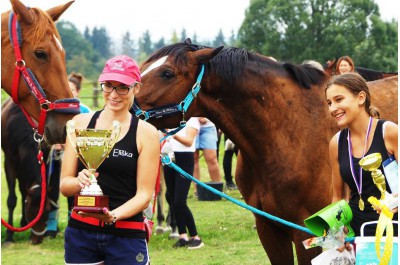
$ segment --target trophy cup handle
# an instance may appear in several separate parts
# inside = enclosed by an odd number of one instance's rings
[[[73,120],[69,120],[66,125],[67,138],[68,138],[74,149],[76,149],[76,142],[75,125],[75,121]]]
[[[112,132],[110,136],[111,142],[110,140],[109,146],[111,147],[110,149],[114,146],[117,141],[118,140],[121,129],[121,123],[115,120],[113,121]]]

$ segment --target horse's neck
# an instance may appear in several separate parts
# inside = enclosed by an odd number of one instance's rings
[[[298,150],[299,154],[310,150],[307,144],[313,134],[317,134],[316,139],[327,146],[330,138],[334,133],[333,129],[325,129],[328,125],[326,119],[327,115],[324,102],[321,95],[314,95],[314,97],[320,99],[312,106],[307,106],[298,99],[299,95],[304,98],[306,96],[299,93],[305,93],[297,87],[293,89],[299,89],[298,93],[288,88],[280,88],[277,84],[263,88],[252,88],[249,84],[246,88],[247,92],[239,91],[244,88],[234,87],[230,87],[226,95],[199,97],[199,105],[209,118],[237,144],[244,156],[249,158],[248,161],[266,161],[266,157],[273,157],[277,151],[284,153],[288,151],[289,145],[292,152]],[[320,115],[313,115],[309,112],[320,112]],[[213,89],[220,90],[224,88],[219,88],[213,87]],[[319,121],[314,117],[320,117]]]

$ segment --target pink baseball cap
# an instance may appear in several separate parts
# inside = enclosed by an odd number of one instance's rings
[[[128,85],[132,85],[136,82],[140,82],[141,81],[139,68],[137,64],[133,59],[129,57],[124,55],[120,55],[112,58],[107,61],[103,70],[103,71],[98,80],[99,82],[110,81],[117,81],[124,84]]]

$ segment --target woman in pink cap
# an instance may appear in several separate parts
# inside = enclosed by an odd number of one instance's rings
[[[124,55],[115,57],[107,61],[103,71],[98,80],[102,89],[105,105],[103,109],[94,113],[80,114],[73,118],[76,128],[110,129],[114,120],[120,121],[121,127],[121,132],[118,139],[109,156],[98,168],[96,174],[97,181],[104,195],[109,196],[109,209],[105,208],[103,213],[96,213],[72,212],[65,233],[65,264],[150,264],[142,211],[149,205],[154,189],[159,166],[160,147],[158,133],[155,127],[131,114],[129,110],[133,104],[134,96],[139,92],[141,85],[139,68],[134,60]],[[61,173],[61,191],[64,196],[73,196],[79,194],[82,188],[90,184],[90,173],[77,158],[71,142],[66,141]]]

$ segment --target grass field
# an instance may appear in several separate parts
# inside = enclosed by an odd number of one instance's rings
[[[149,248],[152,265],[167,265],[204,264],[211,265],[228,264],[247,265],[270,264],[258,238],[256,231],[252,227],[255,221],[252,213],[224,199],[210,202],[200,201],[193,196],[193,188],[191,188],[188,204],[194,215],[199,233],[205,243],[205,247],[198,250],[172,249],[174,241],[168,240],[168,234],[158,235],[153,235],[149,244]],[[67,224],[67,200],[61,195],[59,201],[60,206],[59,217],[59,226],[61,231],[55,239],[46,238],[41,245],[31,245],[29,241],[29,231],[14,234],[14,244],[4,246],[4,240],[5,229],[2,225],[2,233],[1,264],[13,265],[64,264],[63,257],[63,233]],[[6,217],[8,213],[6,203],[8,193],[2,162],[1,187],[1,212],[2,218]],[[19,197],[18,205],[14,215],[14,225],[18,227],[21,216],[21,202]],[[200,161],[202,181],[210,181],[204,160]],[[238,191],[226,191],[231,196],[240,200],[241,196]],[[93,108],[91,100],[84,97],[82,102]],[[88,89],[82,95],[90,96],[92,92]],[[2,102],[6,97],[2,92]],[[220,152],[221,160],[223,152]],[[99,102],[103,102],[100,97]]]

